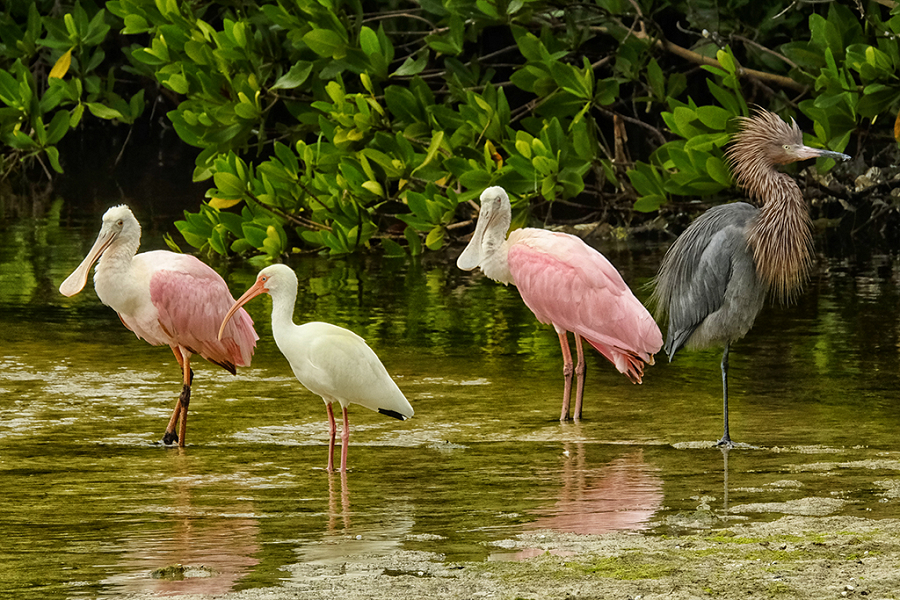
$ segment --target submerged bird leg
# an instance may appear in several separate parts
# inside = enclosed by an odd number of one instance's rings
[[[563,370],[565,381],[564,393],[560,419],[560,423],[568,421],[569,415],[569,409],[572,381],[574,369],[566,331],[558,332],[564,363],[564,368]]]
[[[728,415],[728,389],[727,376],[728,366],[729,348],[730,344],[726,343],[723,353],[721,365],[723,388],[723,402],[724,424],[724,433],[722,438],[717,442],[716,446],[730,448],[734,446],[729,434]]]
[[[575,367],[575,376],[577,377],[576,400],[573,418],[577,422],[581,419],[582,413],[582,404],[586,366],[585,362],[581,336],[573,332],[577,354],[577,363]]]
[[[174,432],[182,412],[182,398],[184,397],[186,388],[189,398],[190,386],[193,375],[188,366],[189,377],[185,372],[185,358],[180,349],[176,346],[172,346],[171,348],[182,372],[183,378],[183,387],[181,395],[177,401],[163,438],[163,443],[169,445],[175,442],[180,442],[178,434]]]
[[[175,442],[178,442],[178,436],[175,432],[175,428],[178,422],[181,410],[181,397],[177,401],[172,415],[166,429],[163,439],[163,444],[170,445]]]
[[[172,347],[173,353],[177,360],[182,371],[183,379],[183,387],[179,399],[177,401],[163,438],[163,443],[167,445],[177,442],[180,448],[185,446],[187,412],[190,399],[190,389],[193,378],[193,373],[190,367],[190,352],[184,351],[178,347]],[[180,420],[179,434],[175,434],[175,429]]]
[[[179,404],[181,409],[180,422],[180,430],[178,442],[179,447],[184,447],[186,438],[186,423],[191,391],[191,385],[193,377],[193,373],[190,367],[190,353],[185,353],[184,357],[183,378],[183,388],[179,400]]]
[[[333,466],[333,452],[335,443],[336,427],[333,410],[331,403],[326,403],[326,407],[329,420],[329,433],[330,431],[328,456],[327,471],[330,473],[334,471]]]
[[[343,417],[343,426],[341,436],[342,441],[341,458],[341,464],[340,471],[343,475],[348,470],[346,469],[350,433],[349,430],[349,425],[348,412],[346,407],[342,407]]]

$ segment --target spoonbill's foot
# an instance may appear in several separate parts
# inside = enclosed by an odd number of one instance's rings
[[[730,437],[726,435],[721,438],[715,445],[715,447],[722,448],[734,448],[735,444],[730,438]]]

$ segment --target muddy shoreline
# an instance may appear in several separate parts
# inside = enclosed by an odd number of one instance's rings
[[[285,567],[287,581],[281,586],[246,590],[220,595],[184,595],[181,599],[276,600],[319,598],[408,600],[426,598],[558,599],[563,600],[611,598],[631,599],[758,598],[784,597],[801,599],[842,598],[890,599],[900,594],[900,519],[868,519],[853,517],[786,516],[771,522],[739,524],[691,533],[664,535],[621,533],[598,535],[561,534],[548,531],[527,533],[491,544],[510,553],[507,560],[480,562],[445,562],[440,554],[401,550],[386,556],[360,556],[336,565],[296,564]],[[122,596],[131,600],[162,597],[154,594]]]

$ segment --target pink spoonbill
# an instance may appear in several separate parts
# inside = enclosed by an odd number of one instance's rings
[[[460,269],[471,270],[480,267],[484,274],[495,281],[516,286],[524,302],[540,322],[553,325],[558,335],[563,355],[565,383],[560,421],[568,420],[573,374],[577,374],[576,402],[573,416],[576,421],[581,418],[585,368],[582,339],[589,343],[635,383],[641,383],[645,363],[653,365],[653,355],[662,347],[662,336],[653,318],[628,287],[615,267],[601,254],[573,235],[532,228],[522,228],[507,234],[511,221],[511,205],[506,191],[500,187],[489,187],[481,195],[481,208],[474,234],[456,263]],[[574,369],[567,334],[573,331],[578,362]]]
[[[325,322],[309,322],[299,326],[294,324],[292,315],[297,295],[298,279],[293,270],[286,265],[274,264],[260,271],[254,284],[233,305],[222,322],[219,335],[224,333],[230,319],[246,302],[261,294],[268,293],[272,299],[272,332],[278,348],[288,360],[295,375],[302,385],[324,400],[329,420],[330,434],[327,470],[332,473],[336,428],[332,403],[337,402],[341,405],[343,416],[342,443],[340,472],[346,472],[349,435],[348,404],[355,404],[404,421],[414,415],[414,410],[374,352],[360,336],[346,329]]]
[[[169,344],[182,371],[183,388],[163,438],[165,444],[185,445],[186,423],[193,375],[190,365],[191,355],[196,354],[234,374],[237,366],[249,366],[257,338],[249,314],[243,310],[226,331],[217,337],[217,328],[234,300],[224,280],[210,267],[193,256],[166,251],[153,251],[137,254],[142,228],[127,205],[110,208],[103,216],[100,233],[84,260],[60,286],[60,292],[67,297],[75,295],[85,287],[92,264],[97,263],[94,279],[96,293],[102,302],[117,312],[123,324],[140,338],[153,345]],[[174,431],[180,421],[179,434]]]

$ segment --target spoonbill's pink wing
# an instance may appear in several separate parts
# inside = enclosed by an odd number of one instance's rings
[[[573,331],[587,340],[622,372],[636,382],[640,381],[644,362],[652,364],[654,355],[662,345],[662,336],[653,318],[628,287],[615,267],[602,255],[575,236],[537,229],[522,229],[510,233],[508,260],[510,271],[524,301],[541,322],[553,324],[559,331]]]
[[[136,255],[148,272],[151,300],[158,312],[159,325],[176,343],[233,372],[235,366],[249,366],[257,338],[252,320],[242,307],[226,325],[221,341],[218,338],[218,331],[224,317],[234,303],[234,299],[225,282],[213,269],[195,257],[164,251],[155,251]]]

